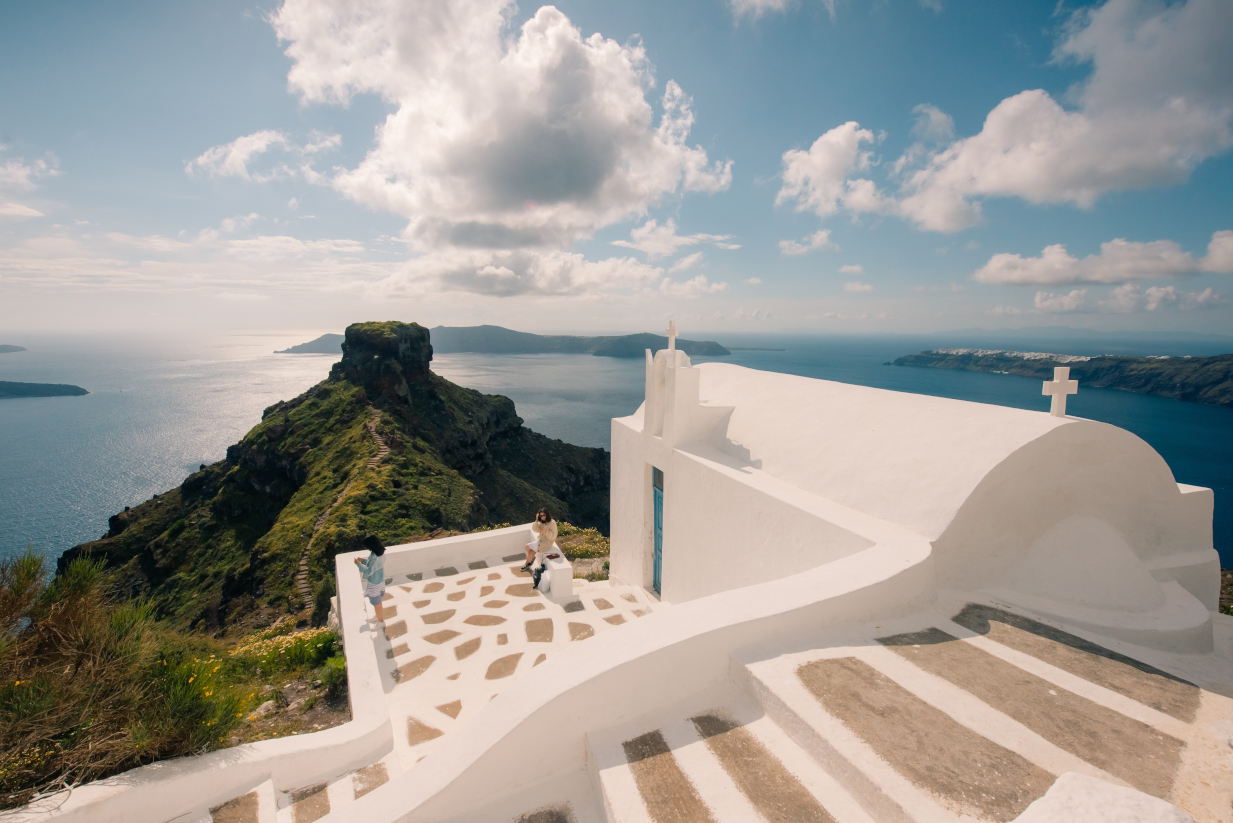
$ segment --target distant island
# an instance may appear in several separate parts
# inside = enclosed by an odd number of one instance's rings
[[[12,353],[26,351],[28,350],[23,347],[14,345],[0,344],[0,354],[5,353]]]
[[[88,390],[74,385],[60,384],[25,383],[0,381],[0,399],[65,396],[80,396],[89,394]]]
[[[624,358],[640,358],[646,349],[656,350],[666,348],[669,342],[665,336],[644,333],[619,336],[597,336],[541,335],[516,331],[497,326],[483,325],[471,327],[436,327],[431,330],[434,351],[441,354],[458,353],[529,354],[549,353],[578,354]],[[313,353],[340,354],[344,335],[327,334],[311,341],[275,353]],[[697,341],[677,339],[676,347],[690,356],[728,356],[732,351],[713,341]]]
[[[327,333],[311,341],[284,349],[274,353],[311,354],[328,354],[341,355],[341,347],[345,338],[343,334]]]
[[[1233,408],[1233,354],[1204,357],[1139,357],[1106,355],[1091,357],[1046,353],[975,349],[939,349],[901,357],[893,361],[892,365],[964,370],[1010,374],[1039,379],[1051,379],[1056,366],[1069,366],[1071,378],[1091,387],[1109,388]]]

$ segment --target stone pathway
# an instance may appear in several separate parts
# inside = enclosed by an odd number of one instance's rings
[[[324,526],[333,510],[347,494],[355,479],[353,474],[329,507],[317,517],[314,523],[313,532],[302,554],[296,578],[296,589],[305,608],[312,605],[311,588],[308,579],[308,563],[316,536]],[[374,416],[366,425],[378,448],[377,454],[366,462],[366,468],[375,468],[384,457],[389,454],[390,449],[376,428],[380,420],[380,413],[370,407]]]
[[[518,570],[525,559],[522,554],[477,560],[459,568],[429,569],[387,580],[384,635],[377,642],[391,716],[395,726],[396,750],[405,770],[424,756],[436,743],[489,702],[514,675],[531,669],[571,645],[648,614],[654,607],[644,591],[635,587],[612,587],[606,582],[574,581],[575,600],[560,606],[533,589],[530,574]]]

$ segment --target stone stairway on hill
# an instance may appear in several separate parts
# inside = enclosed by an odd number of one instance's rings
[[[969,605],[951,618],[895,627],[895,634],[851,638],[849,642],[733,664],[740,686],[715,706],[692,705],[655,713],[655,719],[587,736],[592,768],[600,788],[603,819],[625,823],[722,823],[726,821],[896,823],[970,820],[1011,821],[1049,792],[1025,819],[1041,820],[1047,805],[1068,802],[1063,795],[1098,780],[1135,789],[1178,806],[1199,821],[1229,821],[1233,793],[1233,751],[1228,740],[1233,702],[1156,668],[1038,622],[987,606]],[[1151,805],[1157,801],[1127,792],[1125,802]],[[1074,775],[1050,791],[1059,775]]]
[[[312,602],[311,588],[308,579],[308,563],[316,536],[324,526],[333,510],[341,501],[350,489],[354,479],[354,474],[327,509],[318,516],[314,523],[313,532],[302,554],[296,577],[296,590],[304,607],[310,606]],[[377,447],[377,453],[367,461],[366,468],[370,469],[375,468],[390,451],[389,447],[377,430],[381,415],[374,409],[370,409],[374,416],[367,424],[367,428]]]

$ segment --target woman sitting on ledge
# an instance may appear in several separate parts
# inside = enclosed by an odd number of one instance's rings
[[[529,571],[535,563],[537,553],[546,553],[552,550],[557,534],[557,525],[547,508],[541,508],[531,526],[532,533],[538,538],[525,546],[526,554],[526,563],[520,571]],[[544,561],[541,556],[540,562],[542,567]]]

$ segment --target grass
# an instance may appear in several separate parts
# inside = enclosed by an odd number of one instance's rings
[[[228,738],[245,722],[247,713],[263,699],[259,685],[264,677],[305,675],[317,669],[336,691],[346,672],[336,637],[325,629],[295,632],[293,620],[249,636],[232,650],[212,638],[173,631],[156,621],[148,601],[120,599],[115,574],[104,571],[100,560],[76,559],[57,577],[49,579],[42,558],[30,552],[0,563],[0,669],[5,679],[0,684],[0,809],[23,805],[35,794],[112,775],[157,760],[226,747]]]
[[[574,526],[566,522],[560,522],[558,526],[558,538],[556,542],[569,560],[598,558],[608,556],[610,552],[610,539],[594,528],[582,528]]]

